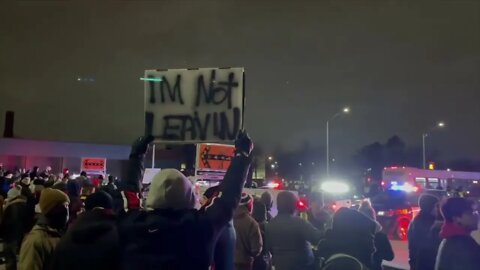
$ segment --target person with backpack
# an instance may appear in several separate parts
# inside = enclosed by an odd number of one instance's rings
[[[322,233],[309,223],[296,215],[298,199],[294,193],[287,191],[282,191],[277,196],[277,203],[278,215],[269,222],[266,227],[266,243],[267,249],[271,252],[274,266],[276,270],[299,270],[310,269],[313,265],[314,261],[314,257],[311,245],[316,246],[322,237]]]
[[[205,270],[209,269],[213,256],[213,249],[219,234],[233,216],[233,212],[237,208],[252,158],[251,154],[253,143],[246,133],[241,132],[235,143],[235,154],[225,175],[218,195],[210,203],[200,210],[195,209],[197,202],[194,186],[182,173],[174,169],[163,169],[153,177],[146,200],[146,210],[135,210],[139,204],[135,197],[139,198],[140,184],[143,172],[143,158],[151,138],[141,138],[133,145],[129,165],[129,176],[123,186],[128,201],[129,211],[119,222],[118,228],[120,237],[121,256],[121,267],[126,270],[135,269],[147,269]]]
[[[251,215],[253,207],[253,199],[249,194],[243,193],[239,205],[234,214],[234,225],[237,239],[236,243],[234,265],[235,263],[235,270],[252,270],[254,258],[261,254],[263,243],[259,225]]]

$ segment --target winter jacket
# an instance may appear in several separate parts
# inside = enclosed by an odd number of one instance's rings
[[[232,219],[221,231],[216,242],[214,250],[214,256],[213,260],[215,268],[215,270],[233,270],[234,264],[234,257],[236,238],[236,234],[235,230]]]
[[[480,269],[480,247],[470,235],[469,232],[463,232],[453,224],[447,223],[442,227],[442,230],[440,234],[443,239],[439,247],[435,265],[435,270],[476,270]]]
[[[34,218],[30,214],[28,210],[25,197],[20,196],[19,197],[11,199],[7,202],[2,222],[0,229],[1,235],[4,240],[9,243],[16,243],[19,247],[26,233],[27,233],[32,229],[33,223]]]
[[[425,266],[420,265],[418,261],[427,248],[428,249],[431,244],[431,240],[429,237],[431,228],[435,221],[435,217],[428,213],[421,211],[414,219],[410,224],[408,230],[408,238],[409,260],[410,267],[412,270],[434,270],[430,268],[425,269]]]
[[[268,251],[266,247],[265,228],[267,223],[266,222],[262,222],[258,224],[260,225],[259,226],[262,238],[263,246],[262,251],[254,260],[252,269],[255,270],[267,270],[271,269],[271,255],[269,251]]]
[[[220,194],[204,208],[200,210],[192,209],[155,208],[149,211],[131,210],[122,219],[119,224],[122,268],[127,270],[132,269],[171,269],[182,270],[209,269],[213,256],[213,250],[215,242],[222,230],[233,217],[233,212],[237,207],[250,163],[251,159],[243,156],[238,156],[233,158],[230,166],[224,178]],[[125,190],[131,189],[133,192],[136,187],[132,181],[132,187],[127,185]],[[150,192],[147,201],[147,206],[149,203]],[[143,166],[139,166],[139,173]],[[152,200],[151,204],[158,203]],[[135,175],[135,171],[130,171]]]
[[[357,211],[345,208],[340,208],[335,214],[333,219],[332,228],[326,232],[325,239],[320,242],[317,251],[319,256],[327,260],[332,256],[339,253],[347,254],[356,258],[363,264],[369,268],[372,268],[373,258],[373,254],[375,251],[374,237],[376,225],[374,221]]]
[[[71,270],[82,270],[86,269],[90,270],[119,269],[119,239],[116,224],[116,218],[110,211],[101,209],[95,209],[79,215],[75,223],[70,227],[57,246],[54,255],[52,270],[59,270],[66,269]]]
[[[443,222],[444,221],[435,221],[430,230],[427,234],[423,244],[422,244],[418,254],[421,255],[416,257],[414,268],[410,268],[413,270],[435,270],[435,263],[439,246],[442,240],[439,235]]]
[[[280,213],[269,222],[266,227],[266,244],[267,248],[271,253],[273,257],[273,263],[276,270],[289,270],[304,269],[313,263],[314,259],[311,244],[315,246],[322,237],[322,233],[315,228],[309,223],[299,217],[286,214]]]
[[[377,232],[375,235],[374,244],[375,242],[375,248],[376,250],[373,256],[373,264],[370,270],[382,270],[382,262],[383,260],[392,261],[394,258],[394,252],[390,242],[386,234],[382,232]]]
[[[263,247],[263,243],[259,226],[258,224],[249,213],[247,207],[241,206],[235,210],[234,217],[234,225],[236,233],[236,239],[235,258],[234,262],[236,266],[242,266],[245,268],[251,269],[252,267],[254,258],[259,255]]]
[[[30,216],[35,217],[35,207],[38,202],[31,190],[29,185],[26,185],[21,182],[19,183],[22,188],[21,193],[22,196],[26,198],[27,208],[29,215],[32,215]]]
[[[43,220],[39,220],[39,221],[25,238],[22,244],[19,257],[18,268],[20,270],[41,270],[50,269],[52,263],[54,251],[56,246],[60,240],[61,235],[58,231],[47,226]]]

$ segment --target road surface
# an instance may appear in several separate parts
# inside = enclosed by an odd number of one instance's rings
[[[386,266],[392,267],[395,269],[400,269],[407,270],[409,269],[408,260],[408,242],[406,241],[391,240],[391,242],[395,255],[395,259],[391,262],[384,262],[385,267]]]

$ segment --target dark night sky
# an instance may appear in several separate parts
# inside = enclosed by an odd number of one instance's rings
[[[478,158],[480,154],[480,1],[248,1],[200,1],[2,1],[0,5],[0,114],[8,109],[16,112],[16,133],[19,137],[107,143],[128,143],[143,131],[143,83],[138,79],[146,68],[168,68],[242,66],[246,68],[247,88],[246,126],[254,138],[269,149],[281,145],[285,148],[296,147],[306,140],[315,145],[324,145],[324,122],[345,104],[352,106],[352,114],[332,122],[332,153],[340,158],[348,156],[363,145],[398,134],[409,144],[420,144],[422,132],[438,120],[445,120],[450,127],[434,134],[429,142],[442,153],[444,158],[469,157]],[[94,83],[76,82],[78,76],[96,78]],[[3,115],[0,123],[3,128]]]

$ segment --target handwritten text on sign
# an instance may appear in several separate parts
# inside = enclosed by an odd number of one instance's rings
[[[243,68],[204,68],[196,69],[145,70],[145,115],[146,133],[151,135],[163,141],[229,141],[234,140],[238,132],[243,126],[243,76],[244,72]]]

